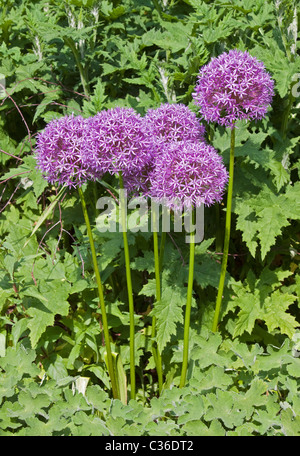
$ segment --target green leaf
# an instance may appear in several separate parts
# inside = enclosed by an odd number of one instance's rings
[[[139,271],[143,271],[147,270],[150,273],[154,272],[154,257],[153,252],[149,251],[145,251],[143,257],[138,257],[133,261],[130,263],[131,268]]]
[[[219,284],[219,280],[221,268],[220,264],[215,257],[213,257],[206,255],[202,260],[200,265],[196,257],[194,272],[194,276],[195,280],[200,287],[204,288],[208,286],[212,286],[218,288]],[[225,284],[228,284],[229,274],[226,274]]]
[[[236,368],[244,365],[247,369],[252,370],[257,358],[257,356],[263,354],[263,348],[258,344],[247,346],[249,345],[241,343],[237,340],[227,341],[224,343],[228,346],[238,358],[238,360],[234,362],[233,367]]]
[[[275,429],[280,429],[280,416],[279,418],[280,407],[278,403],[276,402],[275,398],[269,395],[267,399],[265,407],[256,409],[256,415],[254,421],[255,426],[256,424],[256,432],[260,435],[265,435],[269,429],[273,431],[272,435],[276,435]]]
[[[120,354],[116,353],[112,353],[113,359],[113,367],[115,374],[116,382],[117,380],[118,395],[122,403],[125,405],[127,404],[127,380],[126,375]],[[107,358],[107,353],[104,354],[106,364],[108,367]]]
[[[109,430],[106,426],[103,420],[96,416],[91,416],[86,413],[82,411],[78,411],[74,417],[72,421],[72,426],[71,424],[72,432],[72,436],[109,436],[110,434]]]
[[[105,94],[105,86],[100,78],[97,81],[96,86],[95,84],[93,95],[91,96],[89,101],[84,100],[83,105],[83,110],[85,115],[87,116],[91,116],[96,114],[104,108],[107,97]]]
[[[272,205],[272,207],[266,207],[262,209],[259,213],[260,222],[258,224],[258,232],[257,237],[259,238],[261,245],[261,256],[263,260],[273,244],[274,245],[276,237],[281,233],[283,227],[289,226],[289,222],[284,211],[282,211],[282,206],[278,205]]]
[[[66,370],[64,359],[59,355],[55,353],[51,353],[45,360],[44,359],[43,366],[49,377],[55,379],[53,380],[59,381],[67,377],[68,375],[67,368]]]
[[[300,418],[299,416],[295,416],[291,408],[287,408],[287,409],[282,411],[281,414],[281,418],[282,428],[284,435],[289,436],[300,436]]]
[[[18,417],[22,419],[26,420],[32,416],[39,414],[40,415],[45,415],[45,411],[43,409],[48,407],[51,402],[50,398],[45,394],[40,394],[35,397],[32,396],[29,392],[21,391],[18,397],[18,405],[10,413],[10,417]]]
[[[172,52],[177,52],[187,47],[188,43],[188,36],[187,34],[190,30],[191,25],[186,26],[180,23],[170,23],[165,21],[161,21],[162,26],[167,30],[162,32],[153,28],[144,34],[143,33],[142,42],[144,46],[151,46],[155,45],[160,48],[169,50]]]
[[[282,281],[291,275],[291,271],[283,271],[279,269],[274,272],[265,267],[258,280],[254,275],[249,273],[246,280],[243,285],[239,282],[232,285],[235,295],[230,298],[229,308],[237,306],[241,309],[239,310],[238,317],[235,321],[233,336],[236,337],[243,334],[246,330],[250,335],[257,319],[264,320],[270,332],[277,328],[283,333],[292,337],[297,326],[296,320],[288,311],[289,306],[296,300],[296,296],[281,291]]]
[[[238,318],[235,323],[233,338],[243,334],[246,330],[250,335],[257,319],[263,319],[263,314],[261,306],[261,300],[259,290],[255,290],[254,293],[248,293],[242,289],[238,297],[238,305],[241,309],[238,314]]]
[[[215,420],[211,422],[210,426],[206,426],[201,420],[191,420],[193,421],[188,421],[182,428],[183,431],[185,431],[186,435],[189,436],[225,436],[226,431],[219,420]]]
[[[186,423],[189,421],[196,419],[201,418],[206,410],[204,402],[200,395],[189,394],[184,396],[184,400],[182,400],[180,406],[179,404],[179,409],[178,414],[180,415],[178,418],[178,424],[181,425]],[[180,408],[184,409],[181,414]]]
[[[293,359],[291,355],[291,351],[289,341],[286,339],[280,347],[277,347],[269,345],[267,348],[267,352],[262,356],[258,357],[254,367],[260,371],[267,372],[273,370],[281,370],[283,365],[287,365],[293,362]]]
[[[63,280],[52,280],[47,283],[40,281],[42,285],[39,293],[36,294],[33,299],[28,298],[27,302],[28,307],[27,312],[31,318],[28,322],[28,327],[31,331],[29,336],[31,341],[32,347],[36,347],[37,344],[41,336],[48,326],[52,326],[54,323],[55,314],[68,315],[69,309],[69,304],[67,300],[71,286]]]
[[[300,377],[300,362],[299,358],[296,358],[291,361],[291,363],[287,366],[287,370],[289,374],[297,379],[299,379]]]
[[[39,219],[36,223],[35,226],[26,242],[25,241],[24,247],[27,245],[30,239],[40,227],[49,216],[63,195],[66,190],[63,186],[58,193],[48,207],[43,213]]]
[[[250,420],[254,411],[257,407],[261,407],[265,405],[267,401],[267,394],[266,396],[267,388],[267,384],[259,378],[254,378],[251,384],[249,389],[244,394],[240,393],[235,395],[234,403],[235,401],[235,407],[244,411],[246,420]]]
[[[161,300],[155,303],[150,315],[156,317],[157,321],[157,334],[156,338],[159,351],[161,352],[169,341],[172,335],[176,333],[177,324],[183,322],[183,306],[185,303],[185,293],[179,288],[175,286],[173,288],[169,287],[163,289],[162,297]]]
[[[87,388],[86,392],[86,396],[88,403],[92,405],[96,410],[102,411],[109,407],[110,406],[110,402],[108,394],[102,389],[101,389],[99,385],[92,385]]]
[[[216,394],[210,393],[206,396],[209,406],[208,410],[204,417],[205,421],[221,420],[224,422],[225,426],[231,429],[242,424],[245,418],[246,414],[244,410],[239,409],[237,404],[235,402],[235,394],[228,391],[217,390]]]
[[[289,306],[293,304],[296,299],[296,296],[286,293],[281,293],[278,289],[267,298],[266,299],[264,305],[265,311],[264,318],[270,332],[279,327],[281,333],[286,334],[291,338],[292,338],[298,325],[298,323],[294,316],[293,316],[287,312]]]
[[[195,345],[191,351],[191,358],[197,362],[197,365],[201,367],[201,369],[205,368],[211,365],[216,365],[222,367],[226,365],[227,361],[225,357],[218,353],[218,349],[222,341],[221,335],[212,333],[207,339],[200,337],[197,341],[197,345]]]
[[[215,365],[216,360],[213,365],[205,369],[205,376],[202,369],[194,369],[193,376],[189,381],[189,384],[195,388],[203,394],[210,390],[215,390],[217,387],[225,390],[231,384],[232,380],[228,374],[224,372],[224,368],[219,366]],[[201,367],[202,362],[199,366]]]
[[[156,294],[156,283],[155,279],[150,279],[142,288],[140,292],[139,291],[139,295],[144,295],[150,297],[155,296]]]
[[[295,194],[300,191],[300,183],[296,182],[293,186],[289,185],[285,193],[277,195],[265,186],[260,193],[254,197],[247,198],[247,201],[240,199],[236,200],[235,211],[238,215],[237,222],[237,228],[243,232],[243,239],[247,244],[252,255],[255,255],[258,239],[261,245],[261,256],[263,260],[271,247],[275,244],[277,236],[281,234],[284,227],[287,227],[290,223],[289,218],[297,220],[300,216],[300,203]]]

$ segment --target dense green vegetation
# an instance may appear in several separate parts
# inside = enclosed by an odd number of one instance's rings
[[[300,436],[299,356],[300,350],[300,225],[300,132],[299,115],[300,99],[299,12],[294,1],[234,0],[152,0],[97,1],[91,0],[27,0],[11,1],[0,1],[0,72],[6,79],[0,102],[0,416],[0,435],[265,435]],[[89,117],[101,110],[117,106],[133,107],[141,114],[163,103],[183,103],[199,114],[191,97],[200,67],[230,48],[244,50],[263,61],[275,82],[275,95],[267,117],[262,121],[237,124],[235,173],[231,238],[225,287],[218,332],[211,331],[221,266],[226,202],[205,209],[205,239],[196,246],[192,315],[190,333],[190,356],[186,386],[179,388],[183,346],[183,323],[187,289],[189,249],[183,232],[167,235],[162,272],[162,298],[156,303],[152,232],[128,232],[135,308],[135,336],[136,400],[112,399],[106,364],[97,292],[89,244],[78,192],[69,190],[57,199],[60,189],[47,183],[36,168],[34,149],[37,134],[54,118],[73,113]],[[88,183],[83,188],[90,215],[104,290],[109,327],[120,376],[128,379],[127,388],[130,392],[129,314],[122,233],[98,232],[96,221],[101,212],[95,205],[99,197],[111,195],[119,181],[112,176],[104,182]],[[230,132],[223,127],[207,125],[208,140],[222,155],[227,167],[229,162]],[[164,388],[160,395],[151,344],[152,315],[157,319],[157,344],[162,353]]]

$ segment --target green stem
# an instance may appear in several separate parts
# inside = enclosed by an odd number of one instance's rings
[[[219,204],[215,204],[216,218],[216,237],[215,246],[216,252],[221,252],[222,250],[222,245],[221,236],[222,232],[220,222],[220,206]]]
[[[167,232],[163,231],[161,237],[160,249],[159,258],[159,265],[160,273],[162,272],[162,268],[163,262],[164,254],[166,239],[166,233]]]
[[[115,399],[118,398],[118,387],[115,376],[114,371],[112,355],[110,343],[110,338],[107,320],[106,310],[105,306],[104,297],[101,279],[97,261],[96,251],[87,209],[85,200],[84,195],[82,189],[78,186],[78,190],[82,206],[83,213],[85,220],[89,240],[91,249],[93,264],[98,290],[99,298],[102,320],[102,324],[104,333],[104,337],[107,355],[107,359],[108,369],[112,387],[113,396]]]
[[[218,324],[221,307],[223,293],[227,266],[229,248],[231,225],[231,219],[232,199],[233,189],[234,167],[234,160],[235,138],[235,127],[233,127],[231,131],[230,152],[229,175],[229,180],[227,198],[226,219],[225,226],[225,230],[224,245],[219,285],[216,303],[214,318],[213,322],[212,331],[216,332]]]
[[[158,1],[156,0],[152,0],[152,2],[160,17],[161,19],[162,17],[163,12],[161,7]]]
[[[128,241],[127,234],[126,211],[125,201],[124,194],[124,186],[122,173],[120,171],[119,176],[120,188],[121,192],[120,197],[121,223],[123,232],[124,250],[125,258],[126,276],[128,296],[129,306],[130,328],[130,371],[131,393],[131,399],[135,399],[136,395],[135,390],[135,334],[134,311],[133,295],[130,265],[130,259]]]
[[[93,190],[94,202],[94,209],[95,217],[96,219],[98,214],[97,207],[98,196],[97,193],[97,183],[96,181],[91,184],[93,184],[92,186]]]
[[[191,309],[193,288],[194,270],[195,246],[195,231],[190,233],[190,245],[189,266],[188,285],[187,294],[187,298],[185,314],[184,327],[184,335],[183,358],[180,383],[180,388],[185,387],[186,375],[188,366],[189,344],[189,335],[190,323]],[[193,223],[195,216],[195,212],[192,208],[191,221]]]
[[[293,105],[294,99],[293,95],[292,94],[292,89],[291,87],[289,94],[288,100],[287,102],[287,106],[283,114],[282,118],[281,131],[283,138],[286,138],[286,136],[288,128],[288,124],[291,110]]]
[[[159,393],[161,393],[163,384],[162,363],[162,359],[155,340],[156,334],[156,318],[154,315],[152,318],[152,350],[156,366],[157,374],[158,375]],[[161,287],[160,278],[161,268],[161,264],[158,247],[158,234],[154,228],[153,237],[154,252],[155,268],[156,290],[156,300],[157,302],[161,300]],[[153,220],[154,226],[156,226],[155,219],[155,211],[153,211]]]
[[[87,73],[86,69],[82,65],[80,56],[75,44],[74,40],[72,38],[64,37],[64,39],[65,43],[69,46],[72,51],[79,71],[80,75],[81,82],[86,96],[89,97],[89,87],[88,82]]]

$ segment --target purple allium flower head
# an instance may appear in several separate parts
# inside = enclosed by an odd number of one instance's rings
[[[202,204],[209,206],[215,202],[220,202],[222,198],[228,178],[228,173],[224,165],[221,157],[213,147],[203,142],[198,143],[190,141],[184,142],[177,142],[165,144],[162,153],[157,156],[155,168],[151,176],[151,186],[150,193],[152,198],[174,210],[182,210],[183,207],[188,210],[192,207],[198,207]]]
[[[205,128],[198,120],[196,114],[183,104],[170,104],[166,103],[157,108],[148,110],[143,120],[146,128],[150,133],[151,139],[153,146],[150,160],[146,161],[138,173],[130,173],[124,177],[124,183],[129,192],[136,194],[142,192],[145,196],[149,196],[149,190],[151,177],[155,164],[156,156],[160,154],[163,146],[166,143],[188,140],[193,141],[204,141]]]
[[[37,136],[35,151],[37,163],[37,167],[41,170],[48,182],[71,187],[81,186],[86,181],[95,178],[95,174],[92,169],[95,158],[91,152],[90,145],[86,135],[87,121],[80,116],[71,115],[52,120]]]
[[[153,133],[159,142],[169,142],[189,140],[196,141],[204,141],[205,127],[199,121],[195,113],[191,111],[188,107],[183,104],[170,104],[166,103],[157,108],[148,110],[145,116],[145,121],[153,131]]]
[[[143,167],[136,172],[131,172],[127,173],[123,176],[124,178],[124,186],[127,190],[129,194],[133,196],[138,196],[141,192],[145,198],[146,197],[149,196],[150,178],[154,168],[155,160],[153,155],[153,159],[149,160]]]
[[[150,131],[145,125],[141,116],[131,108],[118,107],[108,110],[103,110],[88,120],[89,126],[89,135],[93,144],[93,152],[98,156],[95,165],[95,170],[102,169],[113,174],[117,173],[121,171],[124,177],[129,174],[133,173],[138,174],[141,169],[152,159],[153,147],[153,142]]]
[[[248,53],[237,50],[230,50],[213,59],[206,65],[201,68],[193,97],[196,104],[200,107],[200,111],[206,121],[211,122],[216,122],[221,125],[233,127],[235,121],[239,119],[242,120],[262,119],[266,114],[274,93],[274,82],[271,78],[269,73],[265,70],[264,64]]]

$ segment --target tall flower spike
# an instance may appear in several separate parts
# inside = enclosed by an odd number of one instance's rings
[[[230,50],[213,59],[206,65],[201,68],[193,97],[196,104],[200,107],[200,111],[206,121],[211,122],[216,122],[221,125],[233,127],[235,120],[243,120],[262,119],[266,114],[274,93],[274,82],[271,78],[269,73],[265,70],[264,64],[248,53],[237,50]]]
[[[153,131],[154,137],[160,142],[169,142],[189,140],[194,141],[204,141],[205,128],[199,121],[195,113],[191,111],[188,107],[183,104],[170,104],[166,103],[155,109],[149,109],[145,116],[145,122]]]
[[[119,173],[120,190],[124,189],[124,180],[126,176],[134,174],[138,175],[140,171],[151,158],[152,154],[153,141],[145,126],[141,116],[131,108],[117,107],[106,111],[102,111],[89,120],[89,130],[94,142],[94,150],[98,156],[95,166],[96,171],[103,166],[111,174]],[[127,230],[123,228],[123,236],[125,263],[126,278],[128,295],[129,313],[130,333],[130,369],[131,399],[135,399],[135,322],[131,272],[130,267],[130,255],[127,234]],[[123,192],[120,192],[120,211],[122,227],[126,228],[126,211]]]
[[[209,206],[215,202],[220,202],[222,198],[228,178],[228,174],[221,157],[213,147],[203,142],[199,143],[190,141],[165,144],[162,153],[157,156],[155,168],[151,176],[151,185],[150,194],[153,199],[164,204],[174,210],[182,210],[182,208],[189,210],[193,207],[198,207],[202,204]]]
[[[71,187],[81,186],[86,181],[95,178],[95,174],[92,168],[95,160],[90,147],[90,143],[87,138],[87,120],[79,116],[72,115],[52,120],[43,131],[38,134],[35,152],[37,163],[37,167],[41,170],[48,182]],[[103,173],[98,169],[99,176]]]

